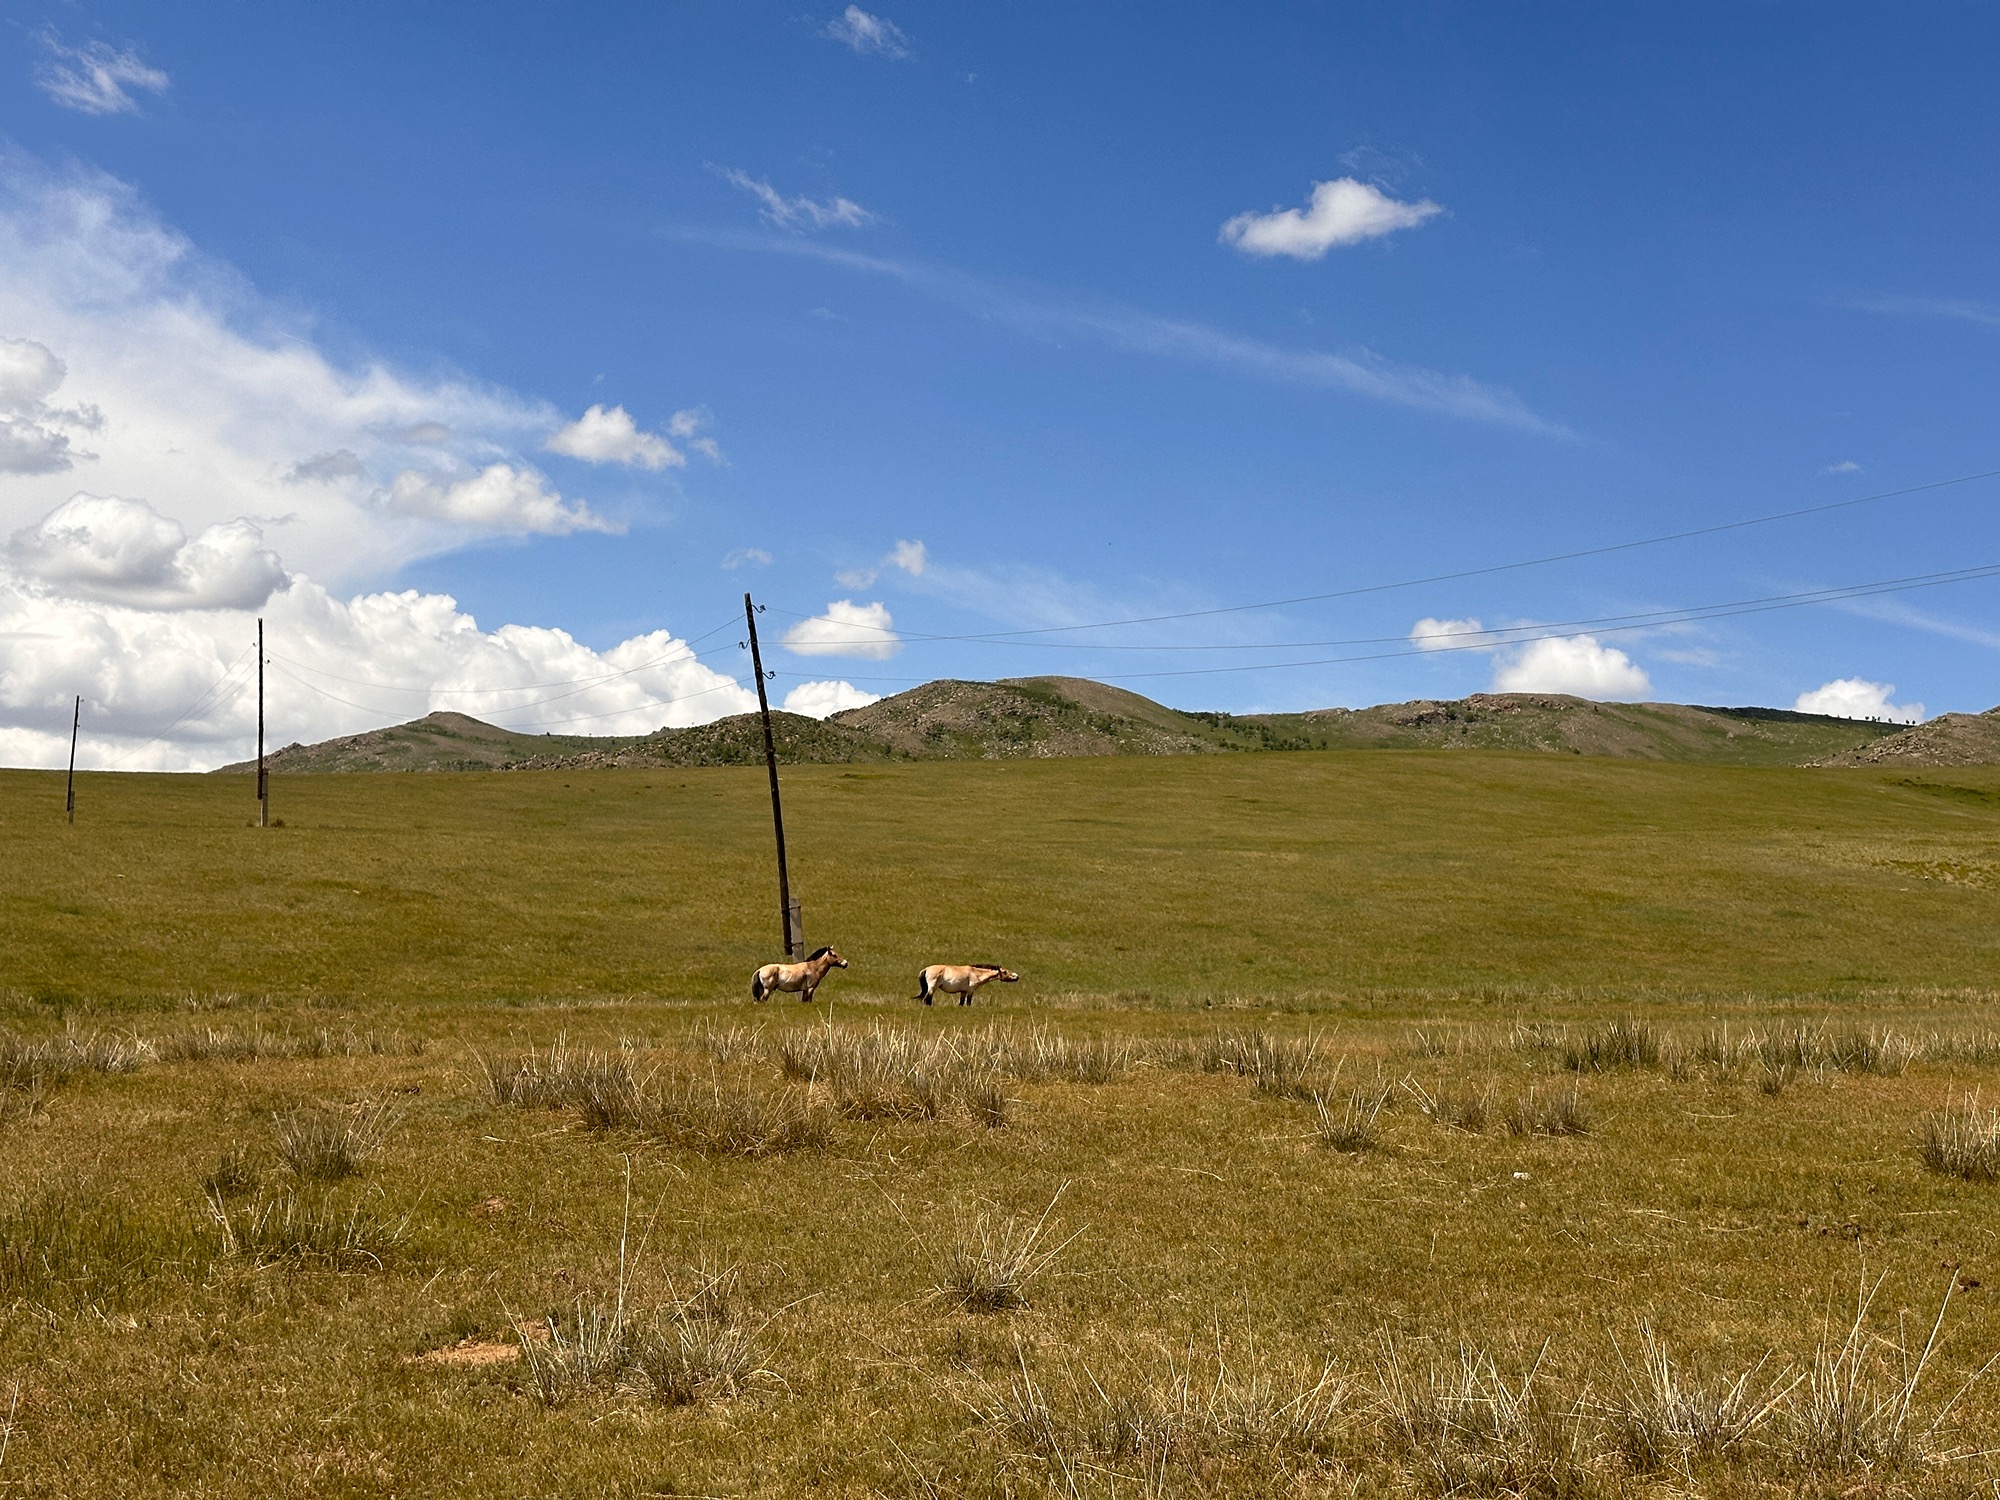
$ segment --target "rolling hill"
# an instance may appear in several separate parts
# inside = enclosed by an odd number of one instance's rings
[[[1948,716],[1916,729],[1772,709],[1604,703],[1554,694],[1477,694],[1461,700],[1425,700],[1368,708],[1253,715],[1179,711],[1122,689],[1082,678],[1038,677],[986,682],[939,680],[822,721],[780,712],[772,715],[780,758],[789,763],[1187,755],[1303,749],[1501,749],[1663,761],[1743,765],[1868,764],[1889,760],[1948,765],[2000,761],[2000,714]],[[670,767],[751,764],[762,758],[762,735],[754,715],[735,715],[701,726],[624,737],[539,735],[507,730],[459,713],[439,712],[411,722],[311,745],[290,744],[269,757],[279,773]],[[254,768],[246,761],[221,769],[238,772]]]

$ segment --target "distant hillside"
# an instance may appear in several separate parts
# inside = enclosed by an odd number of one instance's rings
[[[1889,764],[1942,767],[2000,763],[2000,707],[1980,714],[1945,714],[1919,725],[1896,729],[1867,744],[1845,750],[1816,762],[1821,765],[1840,766]]]
[[[764,755],[761,731],[756,715],[735,715],[701,726],[628,737],[539,735],[505,730],[462,714],[439,711],[410,723],[311,745],[289,745],[267,757],[271,769],[281,772],[447,771],[761,764]],[[789,713],[773,713],[774,738],[781,758],[789,762],[833,763],[894,758],[886,747],[836,725]],[[254,761],[219,767],[224,772],[254,771]]]
[[[1118,755],[1177,755],[1231,748],[1211,725],[1129,693],[1074,679],[1038,678],[988,682],[937,680],[865,707],[836,714],[830,721],[868,736],[911,758],[1033,758]]]
[[[1462,700],[1427,700],[1355,710],[1333,709],[1296,714],[1251,716],[1236,722],[1264,726],[1279,741],[1319,748],[1374,748],[1513,749],[1641,759],[1749,765],[1797,765],[1850,751],[1894,732],[1894,726],[1776,709],[1606,703],[1553,694],[1476,694]]]
[[[2000,714],[1949,717],[1915,729],[1769,709],[1599,703],[1563,695],[1505,694],[1292,714],[1238,715],[1178,711],[1118,688],[1078,678],[1038,677],[990,682],[939,680],[822,721],[780,712],[773,717],[780,758],[789,763],[1195,754],[1304,749],[1501,749],[1738,765],[1852,764],[1905,758],[1924,765],[2000,761]],[[754,715],[736,715],[702,726],[625,737],[533,735],[509,731],[457,713],[435,713],[410,723],[313,745],[288,745],[270,758],[277,772],[592,768],[755,764],[763,758],[761,731]],[[1920,752],[1960,758],[1925,760],[1887,748],[1955,720],[1979,729],[1932,737],[1957,747]]]

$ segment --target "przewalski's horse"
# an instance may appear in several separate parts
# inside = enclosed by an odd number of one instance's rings
[[[920,993],[915,998],[927,1005],[933,1004],[935,995],[939,992],[958,995],[960,1005],[971,1005],[976,992],[981,986],[994,981],[1009,983],[1019,981],[1019,974],[992,964],[952,965],[938,964],[925,967],[919,974]]]
[[[756,970],[752,977],[751,994],[753,1001],[762,1002],[775,992],[799,993],[802,1002],[811,1002],[817,989],[831,968],[847,969],[849,963],[831,947],[821,947],[808,956],[803,962],[765,965]]]

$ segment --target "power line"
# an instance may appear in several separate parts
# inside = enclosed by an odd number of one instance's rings
[[[1643,628],[1650,624],[1669,624],[1702,617],[1711,611],[1732,611],[1757,605],[1794,601],[1805,603],[1845,593],[1849,588],[1882,589],[1891,585],[1915,587],[1932,582],[1964,581],[1985,576],[1984,568],[1968,568],[1857,585],[1810,590],[1717,603],[1608,616],[1436,633],[1424,639],[1446,641],[1458,636],[1473,637],[1475,646],[1492,647],[1519,643],[1511,637],[1533,638],[1533,634],[1577,628]],[[1411,632],[1394,635],[1297,641],[1173,644],[1105,644],[1081,642],[986,642],[992,644],[1100,652],[1133,651],[1177,653],[1300,650],[1327,647],[1382,644],[1415,640]],[[1447,649],[1441,645],[1422,648],[1430,652]],[[917,638],[928,644],[931,638]]]
[[[1526,645],[1539,640],[1575,639],[1587,635],[1629,633],[1680,624],[1788,609],[2000,577],[2000,562],[1958,570],[1874,581],[1746,601],[1689,607],[1642,616],[1607,617],[1608,621],[1637,620],[1633,623],[1568,622],[1589,628],[1539,627],[1506,627],[1511,633],[1540,629],[1540,634],[1514,634],[1504,641],[1489,638],[1497,632],[1461,632],[1472,639],[1410,649],[1313,659],[1130,673],[1098,674],[1096,680],[1111,681],[1202,675],[1218,675],[1405,658]],[[911,684],[928,679],[844,674],[849,681]],[[1406,637],[1368,638],[1325,644],[1371,644],[1388,640],[1411,640]],[[785,671],[779,675],[804,679],[808,673]],[[1427,638],[1451,642],[1451,636]]]
[[[1690,612],[1677,618],[1630,625],[1614,625],[1598,630],[1570,630],[1520,638],[1503,644],[1520,645],[1539,640],[1575,639],[1586,635],[1625,633],[1659,628],[1663,624],[1686,623],[1804,607],[1847,599],[1930,588],[2000,576],[2000,562],[1950,575],[1929,575],[1917,581],[1893,581],[1878,585],[1858,585],[1846,590],[1829,590],[1813,596],[1791,598],[1741,606],[1714,608],[1705,612]],[[1182,669],[1106,675],[1105,680],[1134,680],[1144,678],[1207,675],[1369,661],[1470,650],[1494,649],[1491,643],[1469,642],[1463,644],[1318,659],[1223,667]]]
[[[908,641],[1007,641],[1019,638],[1176,621],[1330,601],[1490,575],[1623,552],[1839,511],[1879,502],[2000,477],[2000,468],[1903,487],[1870,495],[1611,544],[1463,570],[1282,599],[1090,623],[952,635],[914,633],[852,621],[839,622],[843,627],[889,635]],[[785,610],[776,611],[798,619],[821,618]]]
[[[247,647],[228,667],[222,677],[197,699],[194,705],[149,739],[129,748],[110,762],[104,769],[114,769],[133,756],[166,739],[173,731],[208,707],[220,705],[210,703],[210,699],[232,678],[245,659],[257,650],[254,644]],[[241,691],[241,683],[236,690]]]

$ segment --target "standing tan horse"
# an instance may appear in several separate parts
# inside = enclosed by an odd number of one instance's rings
[[[756,970],[752,977],[751,994],[753,1001],[762,1002],[775,992],[799,993],[802,1002],[809,1002],[831,968],[849,968],[848,961],[830,947],[820,947],[803,962],[765,965]]]
[[[961,1005],[970,1005],[978,988],[992,981],[1007,983],[1017,982],[1020,976],[1014,972],[992,964],[952,965],[930,965],[919,972],[920,993],[915,997],[927,1005],[933,1004],[936,993],[957,994]]]

